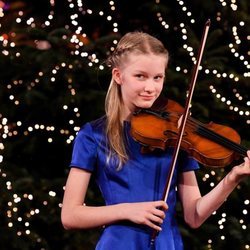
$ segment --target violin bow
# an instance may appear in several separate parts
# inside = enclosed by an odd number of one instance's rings
[[[171,183],[175,168],[176,163],[180,148],[182,139],[184,133],[185,127],[189,113],[190,113],[189,110],[194,90],[195,85],[197,78],[200,65],[207,37],[211,22],[209,18],[205,24],[202,36],[201,43],[198,54],[196,63],[193,71],[187,98],[186,100],[184,112],[180,119],[180,123],[179,130],[176,143],[173,154],[169,172],[164,190],[162,200],[166,202],[167,202],[167,198],[168,196]],[[151,245],[154,245],[155,239],[157,235],[159,232],[156,230],[154,230],[151,236]]]

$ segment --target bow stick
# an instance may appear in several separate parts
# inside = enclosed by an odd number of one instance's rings
[[[189,114],[189,110],[191,102],[198,73],[206,41],[211,22],[208,18],[205,24],[200,46],[197,58],[198,58],[193,71],[187,98],[186,100],[184,112],[180,119],[180,123],[179,130],[176,143],[173,154],[169,172],[168,176],[164,190],[162,200],[167,201],[168,196],[171,183],[171,182],[175,168],[176,163],[181,143],[185,128],[185,125]],[[159,231],[155,230],[154,230],[151,236],[151,240],[150,244],[154,246],[155,239]]]

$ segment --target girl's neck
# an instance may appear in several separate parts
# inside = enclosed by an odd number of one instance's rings
[[[121,121],[130,121],[134,111],[125,106],[124,105],[121,113]]]

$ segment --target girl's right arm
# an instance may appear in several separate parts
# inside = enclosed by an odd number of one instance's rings
[[[66,184],[61,215],[62,223],[65,229],[80,229],[98,227],[118,222],[124,220],[128,220],[138,224],[142,224],[147,225],[155,230],[160,231],[161,229],[159,225],[162,224],[165,216],[164,210],[167,210],[167,204],[163,201],[144,202],[134,203],[123,203],[114,205],[94,207],[91,207],[84,204],[85,198],[91,175],[91,172],[76,168],[71,168]],[[158,209],[161,206],[162,210]]]

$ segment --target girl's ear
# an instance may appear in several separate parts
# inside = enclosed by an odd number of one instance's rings
[[[121,75],[120,69],[118,68],[113,68],[112,73],[113,78],[117,84],[120,84],[118,85],[122,84]]]

